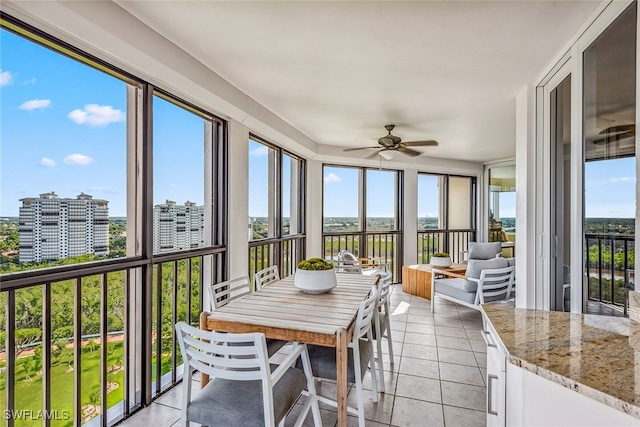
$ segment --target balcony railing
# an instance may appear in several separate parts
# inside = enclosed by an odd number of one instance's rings
[[[3,276],[0,295],[1,346],[4,351],[0,355],[0,389],[5,397],[0,399],[0,413],[4,415],[6,426],[35,425],[71,426],[83,424],[109,426],[126,417],[180,380],[182,362],[173,326],[179,320],[196,325],[203,306],[203,288],[217,275],[224,248],[207,248],[156,257],[151,261],[132,259],[23,272]]]
[[[591,234],[585,233],[586,254],[586,261],[588,273],[588,299],[596,301],[623,307],[626,302],[625,286],[629,285],[629,274],[634,268],[634,252],[635,236],[616,234]]]
[[[472,229],[456,229],[452,230],[438,229],[432,230],[418,231],[418,263],[424,264],[428,264],[431,256],[435,253],[440,252],[444,252],[449,253],[453,262],[456,263],[461,262],[460,253],[468,249],[468,243],[476,240],[476,231]]]
[[[367,232],[323,233],[324,245],[324,259],[337,260],[338,254],[341,250],[348,250],[358,257],[363,258],[372,258],[381,263],[385,263],[393,274],[392,278],[393,282],[397,282],[401,281],[402,251],[402,231],[388,231],[384,232]]]
[[[249,243],[249,266],[248,264],[249,277],[253,284],[253,278],[256,272],[273,265],[278,265],[281,278],[286,277],[294,273],[297,265],[300,261],[304,259],[305,249],[305,235],[296,235],[277,239],[266,239],[251,241]]]

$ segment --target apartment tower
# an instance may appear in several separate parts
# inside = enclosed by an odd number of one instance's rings
[[[109,209],[107,200],[95,199],[90,195],[82,193],[75,199],[65,198],[59,198],[55,192],[40,194],[40,198],[28,198],[20,199],[22,205],[19,210],[19,262],[30,262],[53,261],[88,254],[106,256],[109,252]]]
[[[195,203],[187,201],[184,205],[179,205],[175,202],[167,199],[165,203],[154,206],[153,215],[154,237],[153,241],[154,247],[154,253],[160,253],[204,247],[204,206],[197,206]]]

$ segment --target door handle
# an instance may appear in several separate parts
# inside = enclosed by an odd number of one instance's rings
[[[484,335],[484,340],[488,347],[497,348],[497,346],[493,340],[494,339],[489,340],[489,338],[491,335],[489,331],[482,330],[482,332]]]
[[[492,401],[493,388],[492,383],[493,385],[493,379],[498,380],[498,376],[491,374],[487,375],[488,380],[487,401],[487,413],[491,415],[499,415],[498,412],[492,409],[493,406]]]

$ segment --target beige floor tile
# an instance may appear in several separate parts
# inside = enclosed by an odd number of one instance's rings
[[[393,409],[395,396],[391,394],[379,394],[379,398],[377,403],[374,403],[371,398],[371,392],[367,391],[364,391],[364,407],[365,419],[382,423],[387,424],[390,422],[392,411]],[[356,390],[354,386],[350,392],[348,398],[348,405],[357,409],[357,401]]]
[[[476,367],[465,366],[440,362],[439,363],[440,378],[444,381],[448,381],[471,385],[482,386],[484,385],[484,381],[480,369]]]
[[[437,403],[442,403],[442,398],[439,379],[427,378],[410,375],[398,374],[395,396],[400,396],[414,399],[427,401]]]
[[[436,331],[436,335],[441,336],[446,336],[460,338],[467,338],[467,334],[465,330],[466,329],[453,327],[443,326],[439,326],[439,325],[435,327]]]
[[[467,336],[470,340],[482,340],[484,341],[482,329],[465,329]]]
[[[427,334],[421,334],[413,332],[405,332],[405,337],[404,342],[414,344],[421,345],[436,346],[436,336]]]
[[[438,362],[429,360],[415,359],[414,358],[402,357],[400,365],[399,373],[407,375],[411,375],[439,379]]]
[[[446,405],[455,406],[473,410],[484,411],[486,403],[486,388],[483,386],[475,386],[445,381],[441,381],[442,393],[442,402]]]
[[[438,360],[441,362],[464,365],[469,366],[477,367],[478,365],[475,357],[473,353],[474,352],[438,347]]]
[[[462,321],[456,318],[451,317],[451,318],[446,317],[442,317],[436,316],[434,322],[436,326],[444,326],[456,328],[463,328],[463,324]]]
[[[438,361],[437,347],[433,346],[426,346],[406,343],[403,347],[403,351],[402,356],[426,360]]]
[[[486,415],[484,412],[455,407],[444,405],[444,413],[445,423],[447,427],[486,427]]]
[[[437,427],[444,426],[444,422],[443,409],[441,404],[421,401],[397,396],[395,402],[391,419],[391,425],[399,427]]]
[[[385,394],[394,394],[395,392],[398,375],[398,372],[387,371],[383,371],[383,374],[385,382]],[[363,390],[372,390],[371,376],[366,374],[363,380]],[[378,386],[378,391],[381,391]]]
[[[464,338],[460,338],[443,336],[437,336],[437,346],[443,348],[457,349],[458,350],[472,351],[471,345],[468,339]]]
[[[478,340],[474,339],[470,339],[469,341],[473,351],[475,352],[486,353],[486,343],[483,339]]]
[[[409,313],[407,317],[407,322],[414,323],[427,324],[431,324],[434,322],[434,318],[430,316],[429,316],[414,314]]]
[[[419,333],[426,334],[431,334],[431,335],[435,334],[436,330],[434,325],[432,324],[418,323],[412,323],[408,322],[406,325],[406,331],[409,332]]]
[[[144,425],[159,427],[169,427],[180,420],[180,410],[171,407],[156,403],[153,403],[149,406],[142,409],[133,416],[118,425],[124,427],[136,427]]]

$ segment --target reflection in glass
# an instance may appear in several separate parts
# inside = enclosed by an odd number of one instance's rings
[[[506,166],[504,167],[494,167],[489,170],[489,241],[511,242],[515,242],[515,166]]]
[[[584,266],[588,281],[585,304],[587,312],[596,312],[600,314],[621,315],[626,301],[625,278],[629,269],[633,269],[635,222],[635,170],[636,24],[636,2],[629,7],[592,44],[584,53],[583,59],[584,69],[584,175]]]

